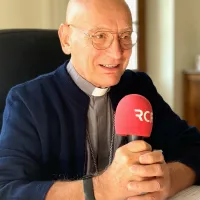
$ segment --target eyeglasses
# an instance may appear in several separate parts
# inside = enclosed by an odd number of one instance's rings
[[[114,39],[114,34],[118,34],[118,36],[121,48],[124,50],[126,50],[130,49],[136,44],[137,40],[137,33],[133,31],[127,31],[120,33],[119,34],[115,32],[105,31],[101,31],[99,30],[91,34],[90,34],[86,31],[75,26],[70,24],[68,24],[69,27],[73,27],[81,31],[88,37],[92,40],[92,44],[94,47],[95,48],[99,50],[104,50],[110,47]]]

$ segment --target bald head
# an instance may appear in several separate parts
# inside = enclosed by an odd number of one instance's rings
[[[109,17],[111,11],[116,13],[116,15],[123,11],[127,14],[130,21],[132,21],[131,17],[131,13],[129,8],[125,1],[123,0],[70,0],[67,7],[66,18],[66,23],[68,24],[75,23],[79,23],[79,22],[83,23],[87,23],[85,15],[87,14],[85,13],[92,13],[98,17],[98,14],[100,18],[101,17],[104,15],[106,15],[106,17]]]
[[[74,67],[78,73],[85,79],[97,87],[109,87],[118,83],[129,61],[131,55],[132,49],[122,49],[120,42],[122,33],[127,35],[126,40],[131,35],[132,29],[132,19],[130,10],[124,0],[70,0],[68,4],[66,18],[66,24],[61,25],[59,29],[59,35],[63,50],[67,54],[71,54],[71,60]],[[116,68],[108,69],[107,65],[117,66]],[[101,47],[101,51],[97,46],[106,45],[105,49]]]

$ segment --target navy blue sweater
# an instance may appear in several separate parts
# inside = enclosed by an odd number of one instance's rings
[[[84,170],[85,150],[85,135],[87,114],[89,103],[89,97],[76,86],[65,69],[66,63],[53,72],[12,88],[7,96],[6,105],[3,117],[3,124],[0,137],[0,200],[44,200],[46,194],[54,181],[67,179],[68,180],[81,179],[85,174]],[[174,113],[157,92],[150,78],[144,73],[137,73],[127,70],[122,77],[119,84],[111,88],[109,92],[114,111],[121,98],[128,94],[138,93],[144,96],[149,100],[152,105],[154,114],[154,120],[152,134],[146,141],[151,144],[154,149],[163,149],[166,162],[173,161],[180,161],[193,168],[197,175],[197,181],[200,181],[200,136],[196,128],[190,127]]]

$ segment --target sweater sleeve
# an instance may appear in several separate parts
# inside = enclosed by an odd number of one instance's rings
[[[141,73],[141,77],[142,83],[144,89],[143,93],[150,101],[152,105],[153,111],[153,116],[154,118],[152,134],[150,138],[146,140],[151,144],[154,149],[162,149],[163,151],[166,162],[172,162],[177,161],[182,163],[190,167],[195,171],[197,179],[196,180],[196,184],[200,184],[200,158],[199,154],[200,150],[200,134],[197,128],[188,125],[186,121],[182,120],[178,115],[174,113],[170,107],[163,99],[159,94],[156,89],[151,80],[145,73]]]
[[[17,89],[13,88],[9,93],[6,100],[6,105],[3,116],[3,123],[0,136],[0,200],[44,200],[47,193],[49,189],[54,182],[52,181],[42,181],[42,174],[40,166],[42,165],[42,150],[41,145],[40,138],[37,131],[31,111],[26,103],[20,94]],[[37,108],[37,104],[35,107]]]

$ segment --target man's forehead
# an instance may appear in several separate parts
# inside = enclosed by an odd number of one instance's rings
[[[82,4],[86,3],[90,3],[101,2],[99,1],[103,2],[107,2],[108,0],[69,0],[69,2],[76,3],[82,3],[80,4],[84,3]],[[111,1],[116,2],[122,1],[121,2],[125,0],[109,0],[111,3]]]
[[[115,29],[118,25],[119,23],[121,27],[118,27],[118,29],[124,29],[132,27],[132,22],[131,15],[128,8],[124,2],[124,0],[70,0],[69,4],[68,5],[66,21],[67,24],[73,24],[77,26],[81,26],[80,25],[84,28],[91,29],[97,29],[102,28],[109,29],[112,24],[115,24]],[[105,1],[105,4],[101,2]],[[110,11],[112,11],[112,15],[111,13]],[[113,28],[110,29],[114,29],[114,26]]]
[[[69,12],[69,9],[73,9],[73,7],[80,7],[84,8],[83,7],[87,8],[92,7],[99,7],[97,8],[103,7],[105,8],[109,6],[109,7],[125,5],[126,4],[125,0],[69,0],[68,4],[68,8],[69,8],[68,10]]]
[[[69,0],[69,2],[67,8],[67,14],[68,16],[71,12],[71,10],[83,9],[83,10],[87,11],[87,12],[95,9],[95,8],[99,10],[103,8],[104,9],[108,9],[112,8],[112,9],[116,7],[124,7],[126,4],[125,0]]]

